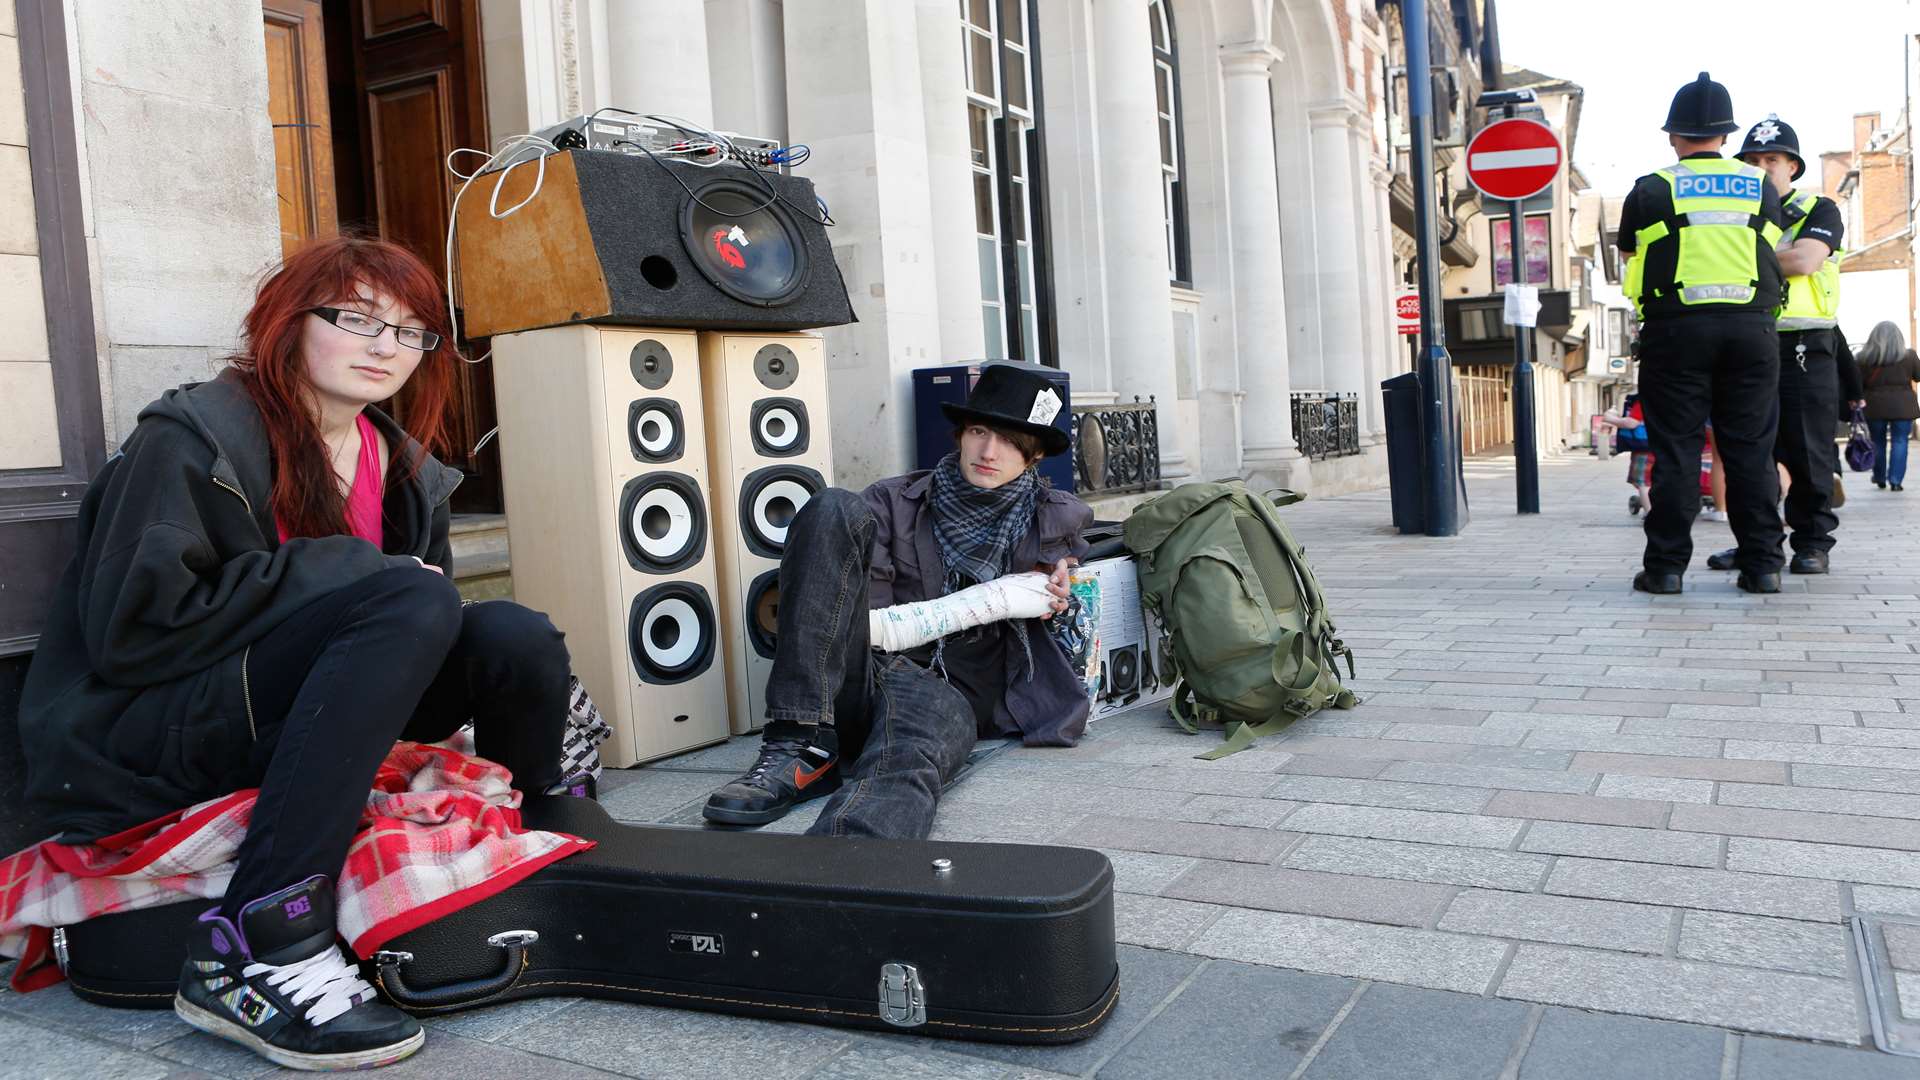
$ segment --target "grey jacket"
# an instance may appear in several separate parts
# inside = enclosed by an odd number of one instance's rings
[[[869,584],[869,603],[874,609],[941,596],[945,569],[935,538],[929,503],[931,472],[922,470],[878,481],[863,491],[863,497],[878,519]],[[1032,680],[1009,677],[1005,696],[994,711],[993,730],[980,732],[984,736],[1021,734],[1025,745],[1075,745],[1086,728],[1090,705],[1083,683],[1040,620],[1028,620],[1035,668]],[[1045,487],[1036,504],[1033,527],[1016,543],[1010,565],[1015,571],[1052,566],[1061,558],[1083,558],[1089,547],[1082,534],[1093,518],[1091,507],[1072,494]]]

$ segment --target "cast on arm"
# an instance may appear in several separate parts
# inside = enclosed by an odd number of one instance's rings
[[[1037,572],[1010,574],[933,599],[869,610],[870,647],[887,652],[901,652],[961,631],[1007,619],[1041,618],[1054,612],[1056,596],[1049,590],[1049,575]]]

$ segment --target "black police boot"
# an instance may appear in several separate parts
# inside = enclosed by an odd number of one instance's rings
[[[1736,584],[1739,589],[1746,592],[1758,594],[1771,594],[1780,592],[1781,582],[1779,573],[1775,572],[1758,573],[1742,570],[1737,578]]]
[[[712,792],[702,812],[706,820],[722,824],[756,826],[779,819],[800,803],[829,794],[840,786],[837,734],[831,727],[819,726],[800,736],[766,737],[756,763],[745,774]]]
[[[376,999],[375,991],[343,955],[336,935],[335,894],[330,879],[318,875],[243,906],[237,926],[215,908],[199,916],[174,1003],[176,1014],[197,1029],[239,1043],[281,1066],[302,1070],[343,1070],[375,1067],[403,1059],[421,1047],[425,1034],[415,1019]]]
[[[1678,594],[1682,592],[1682,575],[1675,573],[1655,573],[1643,570],[1634,576],[1633,585],[1634,590],[1660,595]]]
[[[1825,574],[1829,572],[1830,558],[1827,552],[1818,550],[1796,553],[1790,561],[1789,569],[1792,574]]]
[[[1736,568],[1735,558],[1737,553],[1737,549],[1726,549],[1710,555],[1706,561],[1707,568],[1720,571],[1732,570]]]

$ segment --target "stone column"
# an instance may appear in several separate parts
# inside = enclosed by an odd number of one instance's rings
[[[714,124],[705,11],[701,0],[617,0],[604,7],[609,100],[598,103],[644,113],[678,117],[704,127]]]
[[[1310,110],[1319,278],[1323,389],[1330,392],[1364,394],[1365,320],[1372,317],[1362,279],[1359,200],[1366,197],[1366,187],[1354,161],[1353,124],[1365,118],[1343,100]]]
[[[1269,486],[1304,487],[1307,471],[1291,434],[1290,392],[1287,322],[1280,236],[1279,195],[1269,70],[1281,54],[1263,43],[1223,48],[1225,143],[1235,326],[1244,403],[1243,471]]]
[[[713,113],[711,122],[717,128],[787,141],[786,81],[782,8],[778,0],[705,0],[705,27],[708,65],[714,77],[710,83]]]
[[[1105,258],[1108,348],[1115,390],[1121,401],[1152,396],[1159,402],[1162,476],[1175,480],[1188,475],[1187,436],[1173,425],[1177,395],[1163,206],[1157,153],[1158,135],[1150,28],[1145,5],[1127,0],[1101,0],[1093,5],[1094,84],[1102,207],[1101,232]]]
[[[836,483],[855,489],[906,468],[912,460],[911,369],[935,363],[941,356],[938,279],[928,171],[926,112],[922,98],[921,50],[915,5],[889,0],[784,0],[784,35],[790,137],[810,145],[815,154],[803,170],[839,220],[827,233],[859,323],[823,330],[829,369]],[[952,52],[959,52],[956,18]]]

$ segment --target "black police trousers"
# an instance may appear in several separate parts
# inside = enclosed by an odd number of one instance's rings
[[[1786,468],[1791,482],[1783,504],[1791,549],[1796,553],[1829,552],[1834,546],[1838,518],[1831,509],[1839,457],[1835,440],[1839,398],[1835,332],[1829,329],[1780,332],[1779,420],[1774,458]]]
[[[1725,314],[1693,313],[1648,321],[1641,331],[1639,383],[1653,464],[1650,508],[1644,523],[1646,542],[1643,563],[1648,573],[1685,573],[1692,554],[1691,526],[1701,506],[1700,477],[1706,424],[1711,419],[1715,446],[1727,473],[1728,518],[1737,543],[1736,566],[1752,573],[1778,573],[1784,565],[1778,484],[1773,455],[1780,413],[1779,338],[1772,313],[1742,312]]]

